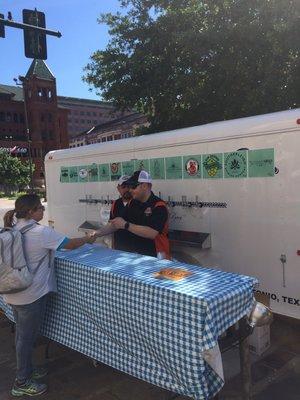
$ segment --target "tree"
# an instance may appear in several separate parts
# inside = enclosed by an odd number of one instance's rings
[[[24,187],[28,185],[30,181],[30,166],[28,161],[22,162],[18,157],[13,157],[3,150],[0,150],[0,184],[4,186],[5,195],[9,195],[13,191],[16,186],[20,187]]]
[[[211,1],[191,0],[125,0],[121,2],[124,13],[102,15],[98,22],[108,24],[111,39],[106,49],[97,51],[91,56],[91,60],[85,68],[85,81],[97,88],[105,100],[111,101],[120,109],[133,108],[147,115],[150,125],[145,131],[151,132],[177,128],[221,120],[266,113],[300,106],[300,0],[215,0]]]

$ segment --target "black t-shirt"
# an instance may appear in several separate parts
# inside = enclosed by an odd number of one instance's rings
[[[128,247],[130,244],[130,242],[133,238],[133,234],[123,229],[119,229],[118,231],[114,232],[114,249],[125,251],[129,251]],[[122,198],[118,198],[120,199],[115,200],[111,208],[110,215],[110,219],[116,218],[117,217],[121,217],[125,219],[124,217],[126,208],[128,203],[124,205]]]
[[[144,203],[132,199],[124,209],[123,218],[130,223],[150,227],[161,234],[168,220],[168,211],[165,205],[154,206],[156,203],[162,200],[151,192],[149,199]],[[157,256],[155,244],[154,240],[141,237],[131,233],[130,239],[127,241],[128,251],[156,257]],[[127,234],[131,232],[125,231]]]

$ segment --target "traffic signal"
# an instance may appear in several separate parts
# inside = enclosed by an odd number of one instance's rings
[[[3,37],[1,38],[5,38],[5,28],[4,24],[1,23],[1,19],[4,19],[4,14],[0,14],[0,38]]]
[[[25,56],[28,58],[47,60],[47,55],[46,34],[42,33],[29,28],[24,28],[24,40]],[[36,10],[31,10],[23,9],[23,23],[30,25],[44,28],[46,27],[45,18],[45,14]]]

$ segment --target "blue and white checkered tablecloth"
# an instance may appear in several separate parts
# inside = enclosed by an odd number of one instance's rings
[[[76,250],[59,252],[56,256],[56,268],[58,287],[58,293],[52,296],[41,331],[47,337],[117,369],[161,387],[191,397],[196,400],[209,399],[219,391],[224,383],[220,376],[204,361],[203,352],[216,346],[218,337],[229,327],[250,311],[253,303],[253,287],[257,281],[251,277],[165,260],[112,250],[93,245],[86,245]],[[154,273],[165,267],[180,267],[194,273],[180,281],[163,280],[155,278]],[[10,311],[0,296],[0,307],[12,318]]]

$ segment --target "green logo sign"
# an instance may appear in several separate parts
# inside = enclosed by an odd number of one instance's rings
[[[203,157],[204,177],[205,178],[222,178],[222,154],[211,154]]]
[[[241,151],[239,152],[225,153],[224,155],[225,159],[224,162],[225,174],[225,178],[238,178],[247,177],[247,158],[246,153],[245,151]]]

